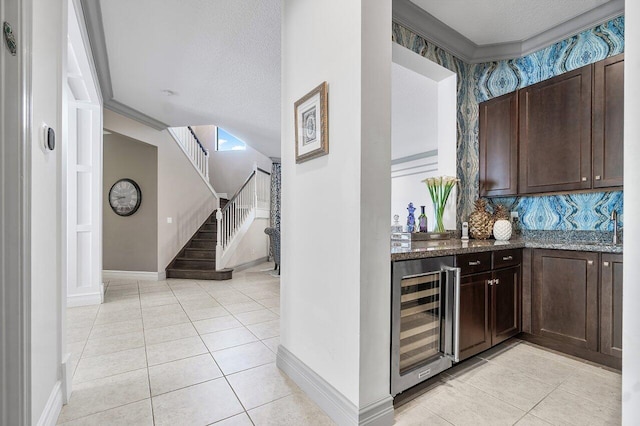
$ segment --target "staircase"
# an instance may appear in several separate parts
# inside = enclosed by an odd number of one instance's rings
[[[228,266],[237,264],[236,251],[241,248],[241,241],[246,234],[257,230],[251,227],[256,219],[269,219],[271,174],[254,164],[254,169],[241,187],[230,200],[220,198],[209,182],[208,153],[191,127],[168,128],[169,132],[216,199],[217,208],[206,220],[166,268],[166,278],[177,278],[203,280],[226,280],[232,278],[232,270]],[[255,226],[262,226],[259,222]]]
[[[216,211],[214,211],[169,265],[166,270],[167,278],[174,278],[212,280],[227,280],[232,278],[232,269],[226,269],[216,270],[216,258],[217,228]],[[227,204],[228,200],[220,199],[221,209]]]

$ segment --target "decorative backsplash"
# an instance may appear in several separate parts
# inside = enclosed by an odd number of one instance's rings
[[[478,64],[468,64],[397,23],[392,23],[392,39],[397,43],[456,73],[457,77],[457,105],[458,125],[457,142],[458,176],[461,180],[458,193],[458,224],[467,219],[473,209],[474,201],[478,198],[479,158],[478,139],[479,111],[478,103],[516,90],[574,69],[596,62],[624,51],[624,15],[521,58]],[[534,197],[523,197],[518,199],[519,208],[531,208],[538,211],[566,212],[562,219],[552,219],[549,213],[539,214],[540,221],[537,226],[591,226],[605,226],[605,222],[593,219],[594,215],[587,211],[595,211],[596,206],[591,206],[577,215],[572,212],[576,201],[590,203],[611,198],[610,193],[587,194]],[[533,226],[534,221],[530,220],[526,226]]]
[[[623,191],[613,192],[582,193],[546,196],[526,197],[498,197],[488,198],[490,204],[493,209],[498,204],[502,204],[510,211],[517,211],[519,215],[520,229],[527,230],[559,230],[568,231],[572,230],[585,231],[591,230],[602,231],[613,231],[613,223],[610,218],[613,210],[618,212],[618,226],[623,227]]]

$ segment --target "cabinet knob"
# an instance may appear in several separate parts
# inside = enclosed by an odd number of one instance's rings
[[[589,266],[593,265],[594,262],[592,260],[588,260],[587,263]]]
[[[495,280],[488,280],[488,284],[489,286],[493,286]]]
[[[608,267],[609,267],[609,263],[610,262],[606,261],[604,263],[603,261],[603,266]]]
[[[499,280],[500,279],[495,279],[494,282],[495,285],[498,285],[500,283]]]
[[[478,261],[471,261],[468,263],[470,267],[471,266],[477,266],[481,264],[481,261],[477,260]]]
[[[513,260],[513,256],[506,256],[501,259],[504,261],[506,261]]]
[[[599,180],[597,181],[601,180],[601,176],[600,175],[596,175],[595,178],[595,180]]]
[[[583,177],[582,176],[581,181],[586,182],[587,181],[587,177]]]

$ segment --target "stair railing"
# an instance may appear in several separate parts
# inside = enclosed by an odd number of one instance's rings
[[[209,151],[203,145],[189,125],[185,127],[176,127],[168,128],[169,132],[200,175],[215,197],[216,199],[216,207],[219,208],[219,196],[212,186],[209,180]]]
[[[255,166],[254,169],[241,187],[223,208],[219,208],[216,213],[217,227],[216,266],[217,270],[224,269],[226,265],[223,258],[228,254],[238,237],[242,228],[247,226],[255,217],[256,209],[269,210],[270,206],[270,188],[271,182],[270,173],[263,170]]]
[[[179,127],[169,128],[170,132],[173,132],[177,140],[202,176],[208,179],[209,175],[209,170],[208,161],[209,153],[195,134],[191,127],[187,126],[188,127]]]

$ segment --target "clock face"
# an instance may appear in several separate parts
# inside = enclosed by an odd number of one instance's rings
[[[109,202],[112,209],[115,213],[121,216],[129,216],[135,213],[139,207],[141,202],[141,192],[139,187],[132,179],[121,179],[112,186],[109,192]]]

